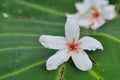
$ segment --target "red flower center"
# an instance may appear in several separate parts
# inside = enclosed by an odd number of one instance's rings
[[[98,11],[94,10],[92,13],[92,17],[94,18],[98,18],[100,15]]]
[[[78,51],[80,43],[76,43],[74,38],[73,41],[69,43],[67,43],[69,50],[70,51]]]

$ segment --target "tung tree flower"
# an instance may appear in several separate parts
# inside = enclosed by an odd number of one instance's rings
[[[92,63],[89,58],[87,54],[84,50],[93,50],[93,51],[97,49],[103,49],[103,48],[100,42],[95,39],[91,37],[87,37],[89,36],[84,37],[79,40],[79,33],[80,35],[79,30],[80,32],[79,26],[76,19],[68,18],[66,23],[65,26],[65,36],[67,37],[54,36],[48,35],[44,35],[40,36],[40,39],[39,40],[42,45],[47,48],[51,49],[58,50],[55,54],[48,59],[46,63],[47,70],[54,70],[58,68],[58,66],[64,62],[68,61],[69,58],[72,57],[72,59],[77,68],[83,71],[86,71],[91,69],[92,67]]]
[[[82,3],[78,3],[78,2],[75,4],[76,8],[78,11],[78,13],[74,14],[67,14],[67,17],[74,17],[78,18],[79,22],[79,25],[86,28],[90,28],[94,30],[98,29],[100,27],[108,20],[110,20],[116,17],[115,6],[113,5],[109,5],[108,2],[109,4],[108,0],[84,0],[84,2]]]

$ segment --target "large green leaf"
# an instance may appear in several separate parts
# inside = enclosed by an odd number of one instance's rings
[[[42,46],[39,42],[39,36],[43,34],[53,35],[64,36],[64,29],[65,19],[66,21],[65,13],[69,12],[71,13],[75,13],[76,11],[74,7],[74,3],[83,0],[63,0],[65,1],[57,0],[6,0],[0,0],[0,80],[112,80],[120,80],[120,76],[118,75],[120,70],[120,38],[120,29],[119,22],[120,24],[120,19],[119,17],[113,20],[108,22],[99,29],[98,32],[95,32],[81,28],[81,37],[87,35],[91,36],[97,39],[102,43],[104,47],[103,51],[99,50],[92,52],[87,51],[88,54],[93,62],[93,66],[92,70],[85,72],[79,71],[74,65],[71,59],[67,62],[61,65],[57,70],[53,71],[47,71],[46,68],[45,63],[48,58],[56,52],[57,51],[47,49]],[[120,8],[119,7],[120,1],[118,0],[111,0],[110,3],[115,4],[116,4],[118,13]],[[9,16],[9,18],[5,18],[1,15],[6,12]]]

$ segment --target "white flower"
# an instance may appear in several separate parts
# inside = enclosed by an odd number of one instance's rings
[[[79,30],[80,32],[79,26],[76,19],[68,18],[66,23],[65,26],[65,35],[66,37],[55,36],[45,35],[40,36],[39,42],[40,40],[41,44],[47,48],[56,50],[60,50],[55,53],[55,54],[48,59],[46,64],[47,70],[53,70],[57,69],[58,66],[64,62],[68,61],[69,58],[72,57],[72,59],[77,68],[83,71],[86,71],[91,69],[92,68],[92,64],[87,54],[82,50],[90,50],[103,49],[103,48],[100,42],[95,39],[91,37],[86,36],[79,40],[79,34],[80,36]]]
[[[76,8],[78,11],[78,13],[71,15],[73,14],[67,14],[67,17],[74,17],[78,18],[79,22],[79,25],[86,28],[90,28],[94,30],[98,29],[100,27],[108,20],[110,20],[116,17],[115,6],[113,5],[109,5],[108,2],[109,4],[108,0],[84,0],[84,2],[82,3],[77,3],[75,4]]]

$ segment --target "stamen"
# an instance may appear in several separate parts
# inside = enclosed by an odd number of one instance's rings
[[[77,43],[76,41],[75,43],[75,38],[73,38],[72,42],[68,42],[67,44],[68,48],[69,49],[67,53],[69,53],[71,51],[76,51],[78,54],[80,52],[79,48],[80,49],[79,47],[81,43],[82,42]]]

